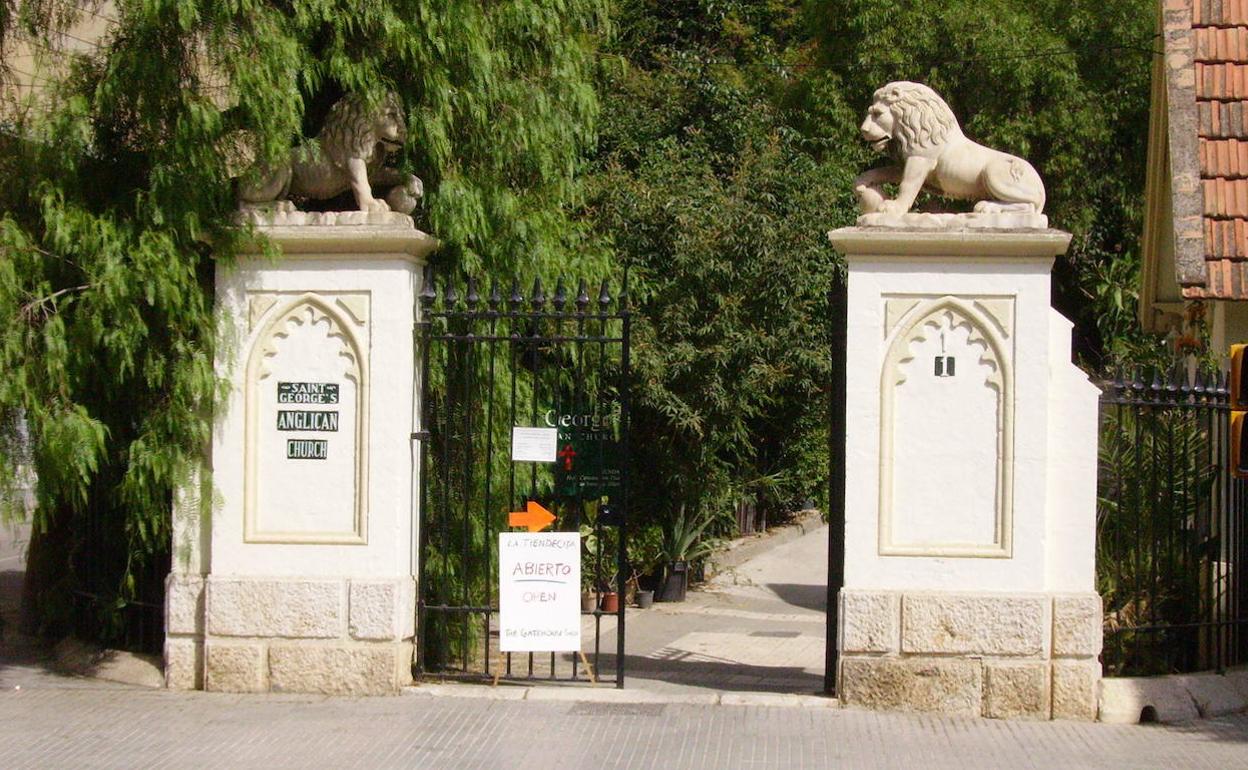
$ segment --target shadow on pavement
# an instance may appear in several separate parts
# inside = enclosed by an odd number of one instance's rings
[[[823,686],[823,674],[812,674],[798,667],[749,665],[729,660],[707,660],[705,655],[699,653],[694,660],[687,654],[660,658],[624,655],[626,688],[643,689],[648,682],[714,691],[751,692],[791,694],[821,694]],[[597,668],[608,677],[615,675],[616,655],[603,653],[599,657]]]
[[[798,584],[786,583],[768,583],[764,586],[774,593],[784,602],[791,605],[817,611],[825,611],[827,606],[827,585]]]

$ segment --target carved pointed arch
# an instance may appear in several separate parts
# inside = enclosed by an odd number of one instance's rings
[[[1001,313],[984,312],[983,304],[967,298],[944,296],[940,298],[889,300],[898,303],[886,344],[880,379],[880,484],[879,551],[881,555],[987,557],[1008,558],[1012,553],[1014,374],[1009,324],[1002,324]],[[994,414],[981,416],[990,421],[992,449],[995,465],[991,472],[992,536],[984,538],[930,537],[916,541],[900,535],[897,530],[897,469],[898,397],[911,369],[923,373],[914,351],[943,330],[965,333],[965,344],[973,353],[973,367],[962,366],[963,375],[971,375],[974,383],[981,383],[993,393]],[[909,419],[939,419],[928,415],[909,415]],[[958,485],[951,485],[950,494],[958,494]]]
[[[361,341],[358,330],[362,323],[352,317],[341,301],[335,302],[312,293],[305,293],[269,305],[261,315],[262,325],[253,339],[245,370],[245,421],[244,542],[263,543],[310,543],[367,544],[369,380],[367,344]],[[260,484],[271,479],[262,479],[260,459],[263,452],[276,452],[281,439],[267,438],[261,419],[267,393],[277,391],[277,384],[273,376],[273,363],[282,353],[284,343],[298,330],[317,330],[324,326],[323,339],[330,347],[327,353],[333,357],[335,373],[353,385],[353,404],[341,403],[339,409],[351,409],[352,416],[349,446],[345,441],[338,449],[352,452],[353,459],[349,482],[353,486],[351,520],[348,527],[303,531],[266,526]]]

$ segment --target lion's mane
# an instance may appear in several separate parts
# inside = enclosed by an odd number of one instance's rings
[[[957,120],[947,103],[934,91],[926,85],[907,81],[896,81],[888,84],[875,91],[874,100],[890,109],[894,119],[893,138],[896,152],[904,158],[915,151],[940,146],[952,138],[948,135],[958,128]]]
[[[369,110],[361,98],[353,96],[339,100],[330,110],[318,139],[323,153],[339,167],[344,169],[348,158],[360,158],[370,164],[374,159],[378,141],[377,127],[386,118],[401,120],[400,106],[396,96],[389,93],[377,109]]]

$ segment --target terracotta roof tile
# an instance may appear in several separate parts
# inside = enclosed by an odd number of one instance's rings
[[[1188,299],[1243,299],[1248,298],[1243,287],[1248,286],[1248,261],[1214,260],[1208,263],[1209,281],[1203,286],[1185,286],[1182,291],[1184,297]]]
[[[1206,218],[1204,221],[1206,252],[1208,258],[1225,259],[1243,259],[1248,258],[1248,251],[1246,251],[1246,239],[1248,235],[1245,225],[1245,220],[1239,219],[1220,219]]]
[[[1212,178],[1202,178],[1202,182],[1205,216],[1216,218],[1248,218],[1248,179],[1232,179],[1219,176]]]
[[[1195,65],[1196,73],[1196,91],[1198,99],[1225,100],[1240,100],[1248,98],[1248,63],[1214,62],[1207,63],[1198,60]]]
[[[1222,62],[1243,63],[1248,53],[1248,27],[1237,26],[1235,27],[1202,27],[1195,29],[1196,59],[1206,62]]]
[[[1248,24],[1248,0],[1192,0],[1193,20],[1193,26],[1220,26],[1243,25]]]

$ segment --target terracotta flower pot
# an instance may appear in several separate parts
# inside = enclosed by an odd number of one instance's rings
[[[601,595],[600,609],[604,613],[610,614],[617,613],[620,607],[619,600],[619,594],[616,592],[606,592]]]
[[[584,591],[581,596],[581,606],[583,612],[592,612],[596,609],[597,599],[594,593],[589,591]]]

